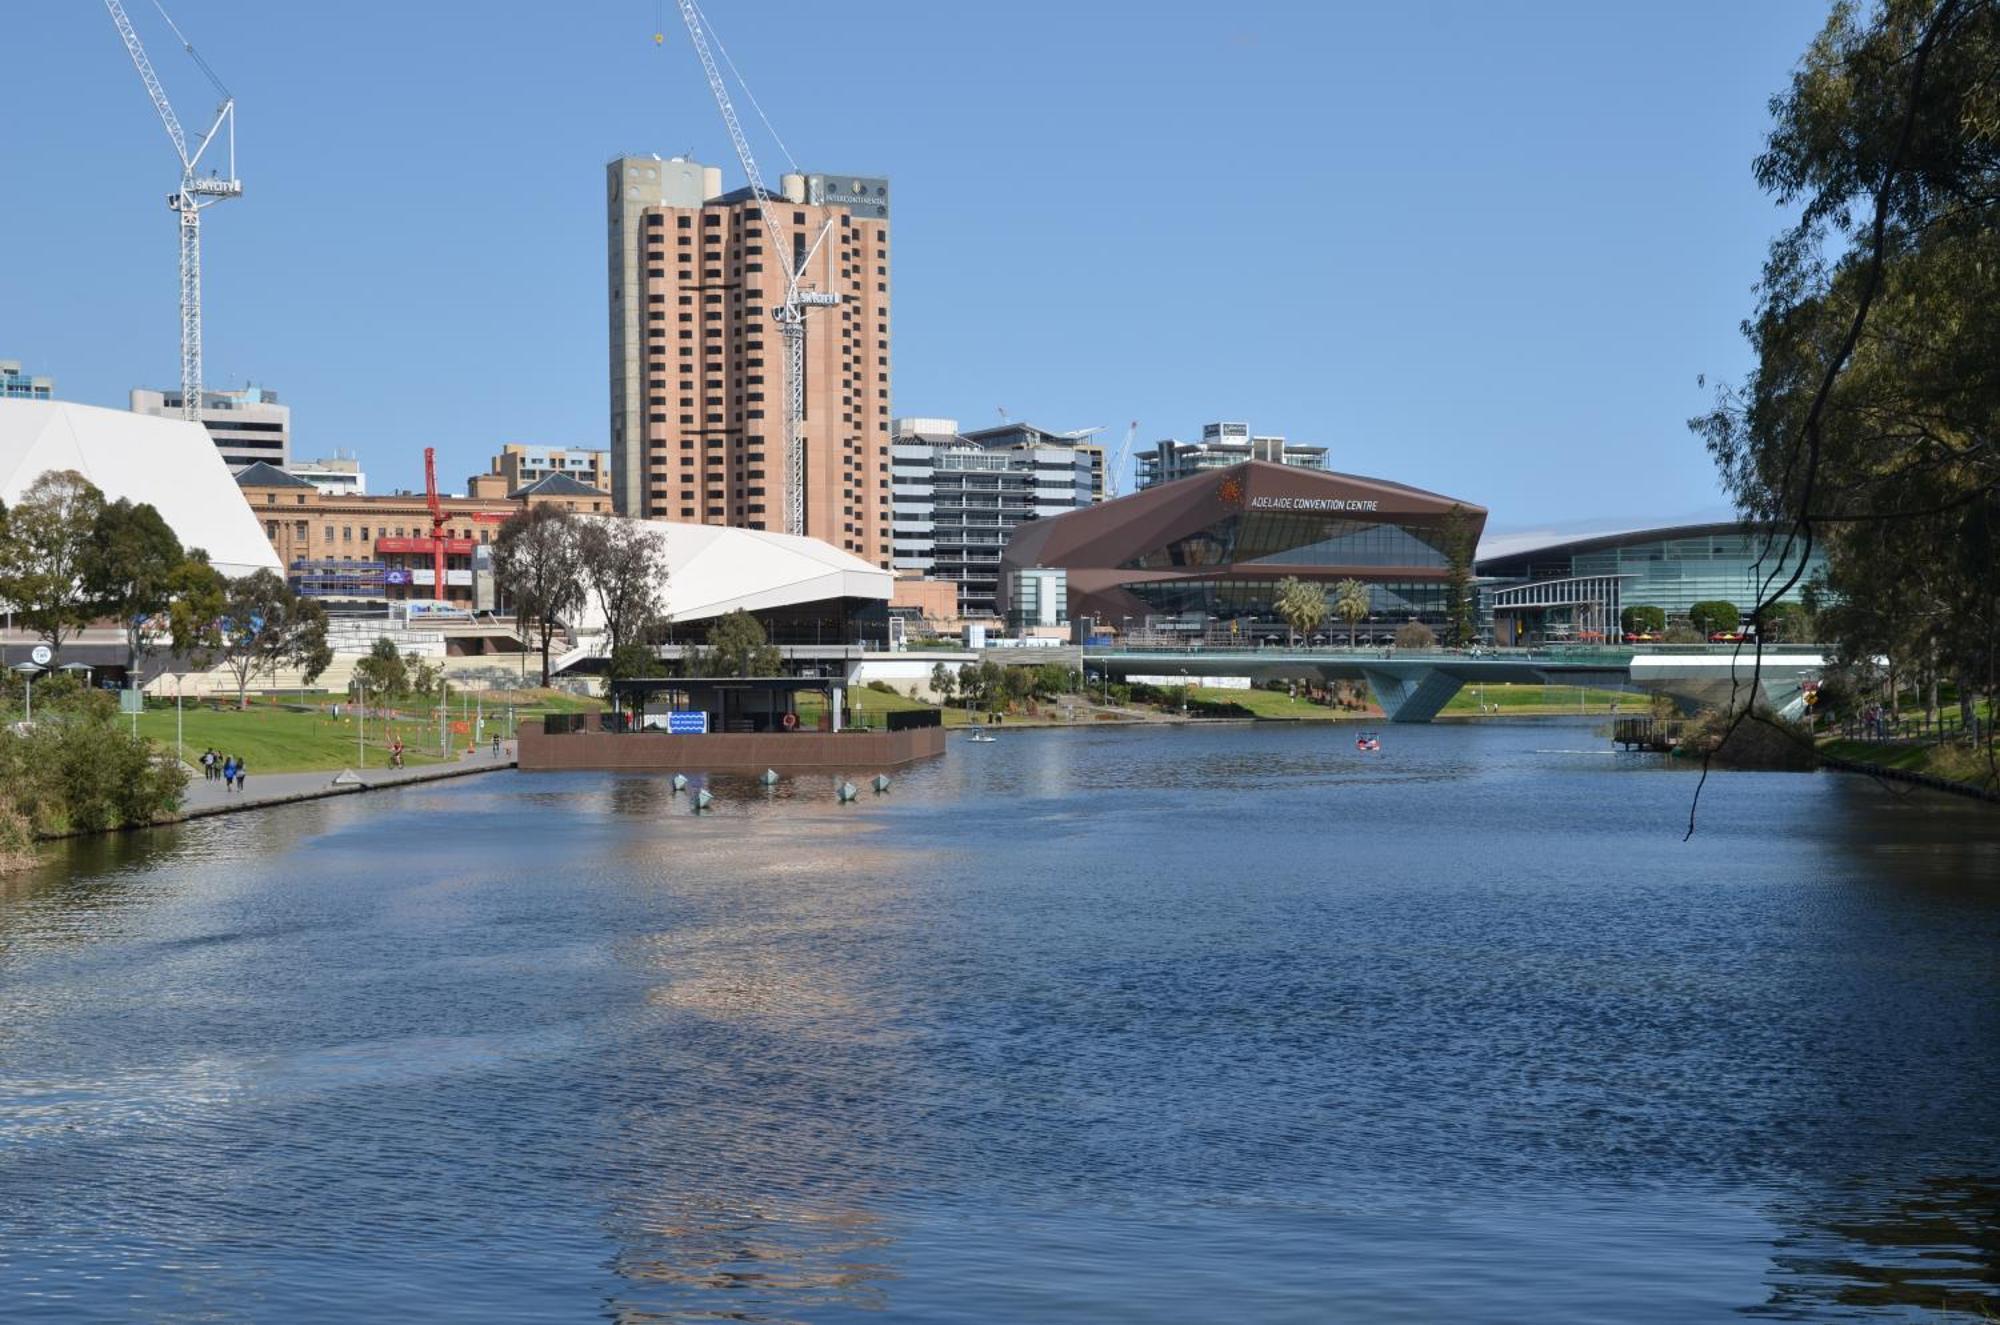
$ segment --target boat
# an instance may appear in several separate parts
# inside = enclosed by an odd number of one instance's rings
[[[1358,735],[1356,742],[1357,750],[1363,752],[1378,752],[1382,749],[1379,737],[1371,732],[1363,732]]]
[[[968,739],[975,743],[995,743],[998,739],[989,732],[981,730],[975,730]]]

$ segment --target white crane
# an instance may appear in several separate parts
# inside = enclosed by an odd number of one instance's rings
[[[766,186],[708,43],[704,19],[694,0],[678,0],[679,8],[769,235],[773,258],[784,263],[786,277],[783,301],[771,310],[784,340],[786,381],[785,442],[787,461],[787,533],[805,535],[805,462],[802,426],[804,415],[804,321],[808,308],[838,306],[840,294],[804,288],[803,277],[831,227],[827,221],[811,244],[794,253]]]
[[[235,175],[233,98],[156,0],[155,7],[222,98],[211,125],[193,148],[120,1],[104,1],[170,138],[181,167],[180,187],[168,197],[168,206],[178,214],[180,239],[181,387],[183,417],[198,422],[203,381],[202,354],[200,246],[200,212],[216,202],[242,195],[242,185]],[[213,169],[206,178],[197,173],[204,154],[226,128],[228,171],[226,179]]]
[[[1129,425],[1127,433],[1106,474],[1107,498],[1114,499],[1118,497],[1118,476],[1122,469],[1138,432],[1139,424],[1138,420],[1132,420]]]

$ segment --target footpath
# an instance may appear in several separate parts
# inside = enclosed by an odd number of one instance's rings
[[[180,817],[185,820],[392,787],[486,773],[516,767],[518,752],[513,742],[504,742],[497,757],[488,746],[463,754],[453,762],[394,769],[382,768],[261,774],[252,769],[246,780],[248,790],[232,793],[219,778],[211,783],[202,777],[199,767],[193,767],[184,795]]]

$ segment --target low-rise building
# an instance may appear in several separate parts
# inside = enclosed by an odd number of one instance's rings
[[[491,459],[488,473],[473,476],[468,482],[468,495],[483,497],[504,496],[558,473],[609,494],[611,485],[608,451],[576,448],[508,443]]]
[[[526,505],[552,503],[583,515],[609,512],[610,495],[557,474],[503,498],[442,497],[446,584],[441,592],[436,584],[431,516],[425,496],[419,493],[371,495],[327,491],[274,465],[249,465],[235,479],[296,589],[306,595],[339,603],[367,604],[415,598],[436,599],[471,607],[477,603],[474,574],[477,550],[490,545],[506,519]]]
[[[305,461],[296,461],[284,467],[292,475],[305,479],[321,491],[339,494],[366,495],[366,477],[355,456],[337,454],[331,457]]]
[[[260,462],[284,469],[290,458],[290,407],[281,403],[275,391],[249,385],[240,390],[202,392],[200,420],[233,473]],[[179,418],[182,413],[182,393],[177,389],[162,391],[138,388],[131,390],[128,402],[133,413]]]
[[[0,399],[42,400],[47,401],[53,399],[53,380],[47,376],[30,376],[23,373],[21,360],[0,360]]]
[[[1164,439],[1136,457],[1135,489],[1142,489],[1186,478],[1205,471],[1226,468],[1251,460],[1321,471],[1327,468],[1328,447],[1289,442],[1284,437],[1251,435],[1248,423],[1223,421],[1204,424],[1200,442]]]

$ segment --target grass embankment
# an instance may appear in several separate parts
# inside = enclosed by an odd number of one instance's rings
[[[1609,714],[1616,703],[1620,712],[1644,713],[1644,697],[1624,692],[1592,689],[1583,691],[1580,703],[1577,687],[1554,685],[1490,685],[1458,692],[1441,712],[1446,717],[1595,715]],[[1359,709],[1327,706],[1271,690],[1195,690],[1190,693],[1189,713],[1204,716],[1246,716],[1261,720],[1318,721],[1381,720],[1381,711],[1372,705]]]
[[[393,741],[402,739],[407,766],[440,763],[436,711],[411,698],[400,701],[395,716],[386,716],[372,704],[362,729],[366,754],[358,750],[355,718],[345,697],[308,695],[301,704],[260,699],[241,711],[225,700],[220,707],[185,703],[181,713],[181,754],[191,766],[205,748],[244,757],[252,774],[328,770],[387,766]],[[472,742],[471,713],[483,713],[487,739],[496,731],[511,737],[505,718],[511,704],[517,721],[554,713],[597,711],[601,702],[557,691],[483,693],[461,718],[459,697],[454,697],[448,732],[453,759]],[[176,713],[172,706],[150,707],[138,720],[139,733],[168,754],[175,749]]]
[[[1952,743],[1884,742],[1832,738],[1819,741],[1817,747],[1820,753],[1834,758],[1884,769],[1924,775],[1988,791],[2000,791],[2000,780],[1996,780],[1983,748]]]

